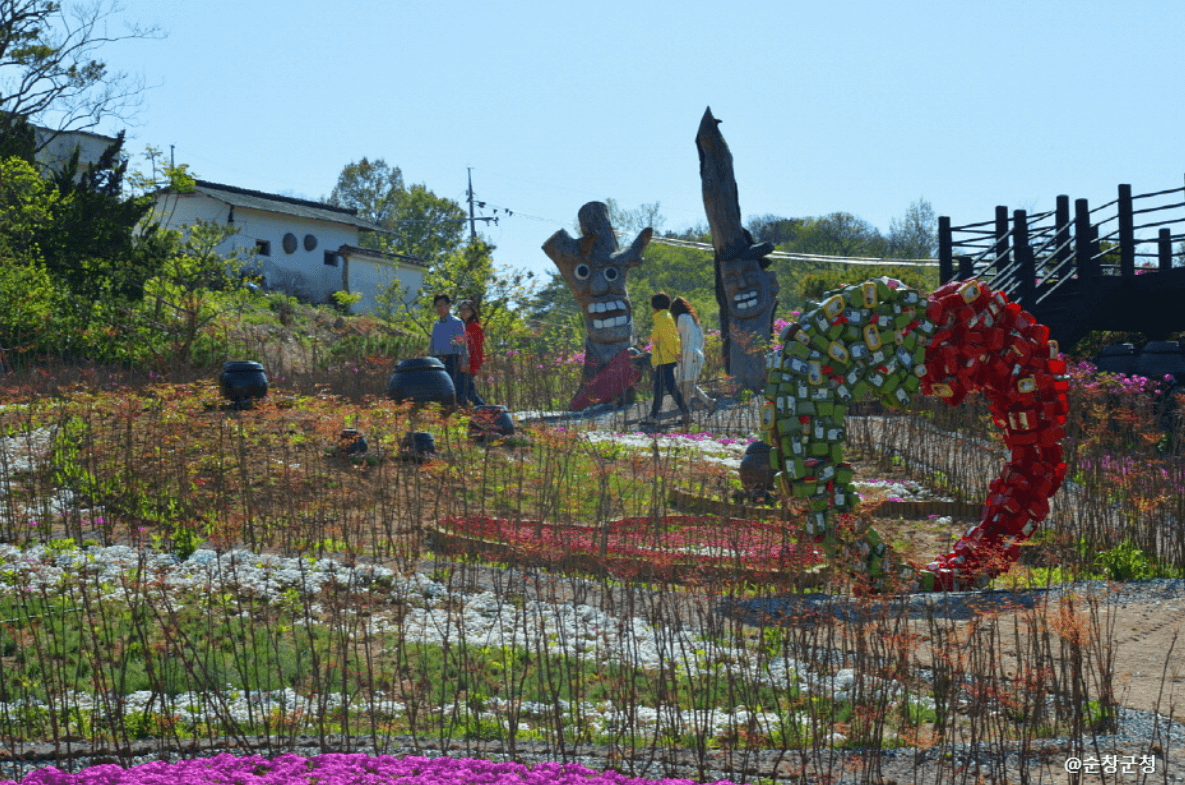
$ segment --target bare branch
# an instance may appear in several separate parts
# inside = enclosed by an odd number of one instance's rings
[[[128,121],[139,108],[145,87],[143,79],[121,70],[111,70],[97,55],[103,46],[121,41],[164,38],[161,29],[123,22],[121,31],[112,31],[124,9],[116,0],[97,0],[93,3],[65,6],[51,0],[0,0],[0,113],[24,119],[59,132],[92,128],[108,117]]]

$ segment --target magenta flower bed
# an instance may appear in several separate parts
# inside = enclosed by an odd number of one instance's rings
[[[780,522],[726,519],[704,516],[666,516],[656,521],[650,517],[630,518],[613,521],[604,526],[559,524],[478,517],[445,519],[440,523],[443,530],[462,537],[507,547],[518,553],[535,555],[557,561],[573,555],[603,559],[611,567],[632,562],[650,567],[678,565],[696,567],[768,571],[809,566],[822,562],[822,556],[811,546],[794,543],[795,534]]]
[[[652,783],[667,785],[695,785],[691,779],[649,780],[634,778],[612,771],[600,773],[577,764],[543,763],[530,767],[516,763],[469,759],[375,756],[359,754],[326,754],[310,758],[292,754],[269,759],[258,756],[237,757],[223,754],[212,758],[187,760],[175,763],[153,762],[125,769],[113,764],[93,766],[76,773],[67,773],[53,767],[38,770],[21,779],[22,785],[196,785],[203,783],[234,785],[386,785],[397,781],[404,785],[585,785],[640,785]],[[0,785],[15,785],[14,781],[0,781]]]

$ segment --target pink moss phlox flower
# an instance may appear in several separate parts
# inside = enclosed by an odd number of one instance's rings
[[[20,781],[21,785],[176,785],[182,783],[221,785],[306,785],[311,782],[321,785],[385,785],[397,781],[405,785],[695,785],[693,780],[671,778],[652,780],[634,778],[614,771],[598,772],[575,763],[544,762],[530,767],[519,763],[472,759],[377,756],[343,753],[307,757],[286,753],[270,760],[257,755],[238,757],[225,753],[211,758],[185,760],[174,763],[155,761],[125,769],[115,764],[96,765],[75,773],[68,773],[51,766],[32,772]],[[0,785],[17,785],[12,781],[0,781]],[[726,781],[719,781],[719,785],[732,785]]]

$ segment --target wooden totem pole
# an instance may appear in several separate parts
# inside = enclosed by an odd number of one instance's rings
[[[577,214],[582,237],[574,239],[562,228],[549,238],[542,247],[559,269],[581,308],[586,329],[585,361],[583,368],[583,384],[569,407],[574,410],[625,396],[642,374],[633,359],[636,351],[631,352],[634,333],[632,305],[627,292],[627,271],[643,262],[641,253],[652,237],[653,229],[645,228],[628,248],[620,249],[608,217],[608,207],[602,202],[589,202]]]
[[[715,288],[719,309],[725,369],[734,379],[740,389],[763,390],[765,380],[765,352],[771,336],[779,289],[776,274],[768,270],[771,260],[766,256],[774,250],[771,243],[755,243],[749,232],[743,228],[731,153],[709,108],[705,111],[696,136],[704,204],[715,252]]]

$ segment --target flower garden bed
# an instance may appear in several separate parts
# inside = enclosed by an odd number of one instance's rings
[[[981,505],[963,501],[945,499],[905,500],[890,499],[876,503],[873,514],[877,517],[923,518],[930,516],[948,516],[954,518],[978,517],[981,511]],[[686,491],[673,489],[668,498],[672,506],[682,510],[726,517],[765,520],[776,520],[782,517],[781,507],[763,507],[732,503],[727,501],[702,497]]]
[[[690,581],[695,580],[753,580],[798,586],[819,584],[827,576],[822,557],[813,547],[800,546],[785,523],[702,516],[666,516],[618,519],[602,525],[553,523],[476,517],[445,519],[429,530],[429,545],[438,552],[470,555],[489,560],[610,576],[619,579]]]
[[[166,781],[175,782],[241,783],[254,782],[284,785],[313,782],[337,785],[368,782],[449,783],[497,783],[501,785],[554,785],[558,784],[603,785],[661,783],[665,785],[694,785],[695,780],[668,778],[659,781],[634,778],[614,771],[598,772],[576,763],[543,762],[536,765],[465,758],[405,756],[368,756],[360,754],[326,754],[309,758],[294,754],[283,754],[271,759],[256,755],[241,757],[224,753],[211,758],[179,761],[175,763],[156,761],[125,769],[115,764],[96,765],[77,773],[69,773],[50,767],[34,772],[20,781],[26,785],[144,785]],[[11,781],[0,781],[0,785],[16,785]]]

